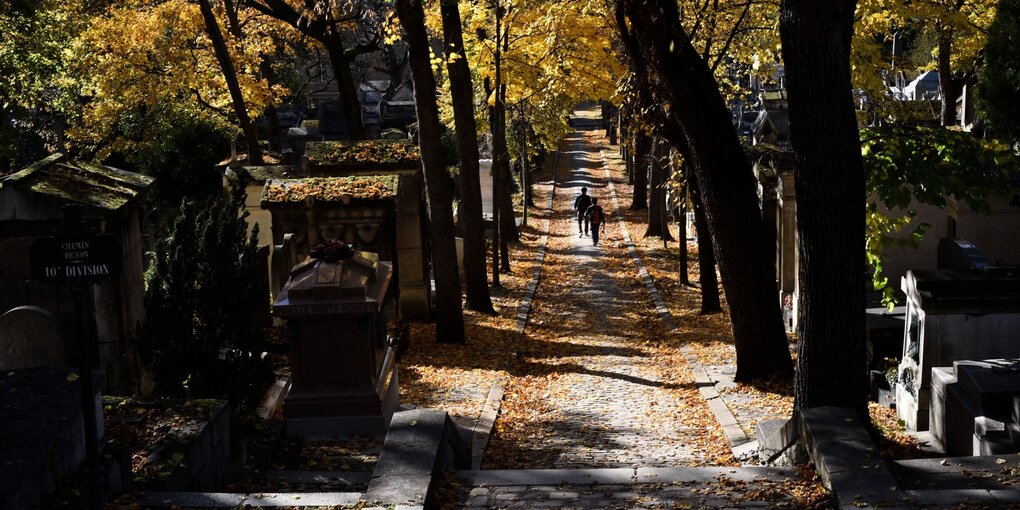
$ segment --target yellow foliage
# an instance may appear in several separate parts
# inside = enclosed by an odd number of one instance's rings
[[[550,149],[569,131],[564,120],[575,105],[582,101],[614,98],[617,81],[627,72],[612,43],[616,30],[609,4],[594,0],[563,2],[551,0],[498,0],[495,4],[487,2],[460,2],[466,56],[473,75],[479,129],[486,129],[488,122],[487,107],[496,103],[496,95],[483,92],[484,78],[496,81],[496,40],[501,41],[499,78],[506,87],[505,103],[508,109],[524,108],[532,126]],[[427,21],[430,30],[440,38],[443,31],[437,3],[428,5]],[[448,84],[441,78],[442,109],[443,121],[451,125],[452,115]],[[496,6],[503,12],[498,35],[496,31]],[[451,50],[445,58],[456,58]]]
[[[77,122],[68,132],[70,138],[85,148],[93,149],[100,158],[114,151],[130,153],[137,148],[138,140],[124,136],[118,127],[125,119],[155,105],[170,104],[224,120],[229,117],[230,96],[210,42],[198,6],[186,0],[170,0],[154,5],[150,2],[129,2],[110,9],[105,15],[97,17],[69,48],[70,73],[77,77],[78,95],[88,98]],[[244,39],[231,36],[226,27],[222,27],[250,115],[257,118],[268,105],[277,104],[286,91],[282,86],[272,86],[258,75],[263,56],[275,50],[275,28],[263,17],[247,19],[252,13],[242,10],[242,24],[246,31]]]
[[[899,0],[859,0],[853,41],[852,68],[855,88],[865,91],[868,97],[873,100],[878,114],[885,113],[887,104],[883,101],[888,98],[882,74],[894,71],[892,59],[884,45],[891,42],[897,31],[908,30],[934,35],[935,40],[946,36],[951,42],[950,66],[954,72],[965,72],[973,69],[979,64],[981,51],[985,43],[987,28],[993,19],[998,4],[998,0],[921,0],[910,2]],[[937,47],[932,49],[932,60],[925,69],[935,69]]]

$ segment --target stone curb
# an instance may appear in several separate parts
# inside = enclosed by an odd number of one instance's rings
[[[747,454],[751,440],[743,430],[723,399],[715,387],[715,383],[690,349],[685,347],[680,350],[690,366],[700,393],[705,400],[721,428],[735,456],[740,457]],[[629,254],[639,269],[639,275],[655,305],[657,314],[670,330],[677,328],[662,296],[639,254],[623,219],[622,210],[608,164],[606,155],[600,143],[599,149],[605,174],[616,214]]]
[[[878,449],[853,410],[834,407],[819,407],[800,410],[800,422],[801,438],[815,466],[821,481],[832,493],[838,508],[905,506],[909,501],[902,492],[898,492],[896,479],[882,458]]]

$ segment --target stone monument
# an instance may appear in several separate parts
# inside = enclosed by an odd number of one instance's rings
[[[952,367],[938,367],[933,369],[930,427],[933,439],[951,456],[968,456],[1008,454],[1020,451],[1020,359],[996,359],[977,361],[955,361]]]
[[[1020,273],[1009,269],[989,270],[923,270],[908,271],[901,284],[907,297],[902,354],[897,373],[896,392],[897,415],[905,422],[908,429],[917,431],[928,430],[929,404],[931,393],[932,367],[951,367],[955,361],[1020,357],[1020,344],[1017,339],[1020,328]]]
[[[379,262],[377,254],[355,251],[349,246],[334,240],[312,248],[310,257],[293,268],[290,277],[273,306],[274,315],[288,320],[293,332],[291,357],[293,385],[284,402],[283,412],[289,434],[320,436],[341,436],[353,434],[383,434],[398,403],[398,386],[394,348],[386,341],[386,321],[383,309],[388,295],[392,266],[387,262]]]
[[[0,316],[0,371],[38,367],[74,367],[74,357],[76,350],[65,333],[59,318],[47,310],[36,306],[22,306],[10,310]]]

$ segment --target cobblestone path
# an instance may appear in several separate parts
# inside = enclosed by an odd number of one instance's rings
[[[552,304],[546,312],[584,317],[591,330],[570,340],[589,348],[585,355],[573,357],[572,361],[579,369],[562,375],[558,381],[564,391],[549,393],[556,398],[554,407],[570,410],[573,415],[584,418],[560,422],[549,442],[554,446],[563,445],[562,453],[552,466],[558,468],[675,466],[699,459],[688,446],[684,438],[688,428],[657,413],[671,405],[673,396],[660,379],[655,366],[659,361],[647,355],[635,341],[642,333],[655,331],[643,321],[655,321],[654,316],[642,318],[628,315],[625,309],[634,306],[633,301],[648,298],[631,289],[624,289],[605,271],[602,246],[593,246],[591,236],[559,238],[559,249],[569,239],[569,251],[558,263],[577,269],[576,286],[578,299]],[[598,150],[579,137],[570,141],[571,174],[565,190],[556,203],[557,216],[569,216],[574,197],[583,185],[608,213],[612,210],[609,193],[602,175]],[[599,244],[614,242],[614,237],[604,237]]]
[[[482,470],[459,471],[444,491],[456,498],[455,508],[573,508],[582,509],[801,508],[817,506],[817,484],[800,476],[793,468],[717,466],[733,461],[728,444],[699,391],[693,374],[674,344],[661,341],[668,333],[630,259],[617,223],[599,149],[593,136],[578,130],[562,146],[547,255],[524,335],[516,349],[494,434],[485,453]],[[587,188],[609,214],[606,232],[596,247],[589,236],[579,235],[572,205],[582,186]]]
[[[564,468],[669,467],[701,463],[704,456],[690,445],[705,442],[704,432],[685,424],[677,391],[697,392],[690,378],[680,382],[661,379],[661,361],[651,343],[664,330],[656,317],[639,314],[635,310],[655,310],[639,281],[619,282],[608,269],[612,264],[627,264],[626,253],[616,246],[621,242],[613,217],[599,246],[594,246],[590,236],[580,236],[572,211],[574,198],[585,186],[611,216],[612,206],[598,148],[579,132],[568,139],[562,154],[547,261],[526,332],[527,338],[519,354],[522,376],[546,373],[545,390],[538,401],[523,404],[542,407],[543,413],[517,435],[503,434],[503,444],[486,451],[486,468]],[[523,421],[507,417],[517,400],[527,400],[534,389],[510,380],[500,420]],[[508,454],[507,449],[516,449],[517,455]],[[556,330],[545,326],[556,323]],[[493,439],[499,444],[501,433]]]

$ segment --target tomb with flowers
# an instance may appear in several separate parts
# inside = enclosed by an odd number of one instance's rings
[[[261,207],[270,212],[273,249],[273,287],[278,291],[291,267],[306,256],[312,247],[327,241],[340,241],[377,254],[381,260],[392,261],[394,285],[400,316],[405,319],[427,319],[430,307],[430,275],[423,179],[418,149],[409,140],[337,141],[309,143],[300,168],[291,172],[295,177],[270,177],[265,180],[261,196]]]

